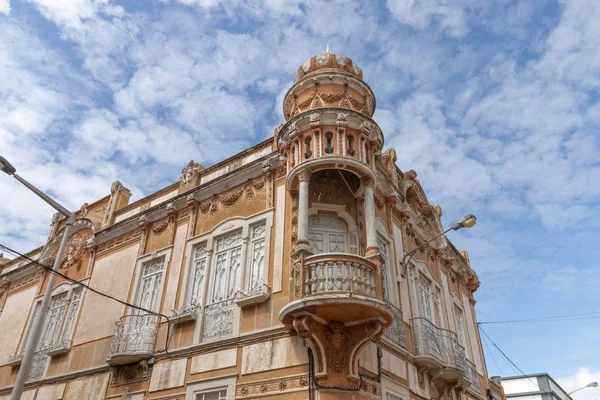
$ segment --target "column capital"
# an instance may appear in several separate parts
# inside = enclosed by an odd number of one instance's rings
[[[300,170],[297,175],[298,177],[299,182],[300,182],[304,181],[309,182],[312,172],[307,168],[303,168],[305,169]]]
[[[374,188],[375,182],[373,178],[371,176],[367,175],[361,178],[361,182],[364,187],[369,187]]]

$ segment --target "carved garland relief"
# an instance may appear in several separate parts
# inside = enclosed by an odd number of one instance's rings
[[[310,109],[325,107],[341,107],[357,111],[367,115],[371,113],[369,101],[366,104],[354,98],[349,92],[347,84],[344,84],[343,90],[338,93],[325,93],[320,90],[320,83],[315,83],[311,96],[299,103],[297,97],[295,97],[291,112],[288,118],[294,117],[296,115]]]

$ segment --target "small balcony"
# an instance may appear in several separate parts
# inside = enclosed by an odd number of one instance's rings
[[[450,381],[464,380],[469,384],[473,384],[472,378],[473,373],[470,366],[470,361],[466,359],[465,349],[459,342],[456,333],[445,329],[439,328],[426,318],[412,318],[413,341],[414,343],[413,350],[416,362],[421,365],[429,369],[437,371],[443,379]],[[475,379],[477,375],[475,371]]]
[[[470,389],[471,389],[476,392],[479,393],[481,392],[481,388],[479,379],[475,364],[470,361],[467,358],[466,363],[467,366],[465,378],[470,384]]]
[[[233,336],[235,328],[235,314],[237,306],[234,298],[210,304],[204,307],[203,312],[202,342],[205,342],[225,339]]]
[[[121,317],[119,321],[115,323],[115,328],[107,362],[110,365],[123,365],[138,362],[149,358],[154,355],[156,340],[160,324],[160,316],[152,314],[146,314],[142,315],[129,315]]]
[[[381,280],[375,264],[363,257],[351,254],[341,253],[326,253],[298,259],[294,264],[292,291],[295,299],[281,311],[280,318],[284,324],[291,325],[294,314],[301,312],[308,312],[327,321],[335,320],[345,322],[359,321],[376,318],[382,318],[390,323],[393,318],[392,310],[381,300]]]
[[[394,344],[403,348],[406,349],[406,333],[404,325],[403,316],[402,311],[390,303],[388,302],[387,304],[392,310],[394,314],[394,320],[390,326],[389,326],[384,334],[384,337]]]

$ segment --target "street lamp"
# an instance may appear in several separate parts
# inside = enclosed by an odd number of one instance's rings
[[[32,191],[55,209],[61,214],[67,218],[63,236],[54,263],[48,282],[37,316],[34,318],[28,338],[26,342],[23,357],[16,381],[12,390],[10,400],[20,400],[25,383],[29,375],[34,354],[38,344],[48,308],[55,279],[55,273],[58,272],[64,250],[76,217],[75,213],[70,212],[24,179],[16,174],[16,169],[4,158],[0,155],[0,170],[16,179]]]
[[[476,224],[477,220],[476,216],[472,214],[467,214],[452,224],[451,227],[427,241],[411,251],[405,254],[401,262],[402,272],[402,276],[405,276],[408,263],[413,256],[421,249],[429,243],[446,234],[451,230],[456,231],[463,228],[471,228]]]
[[[568,392],[568,397],[569,396],[574,393],[580,390],[582,390],[586,388],[589,388],[594,387],[594,388],[598,387],[598,382],[592,382],[588,384],[587,385],[577,389],[569,393]]]

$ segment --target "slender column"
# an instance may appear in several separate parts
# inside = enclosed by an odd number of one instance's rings
[[[309,181],[311,173],[308,169],[304,169],[298,174],[299,183],[298,206],[298,248],[303,248],[308,249],[308,221],[309,217],[308,213]]]
[[[365,187],[364,192],[365,201],[364,206],[366,238],[366,257],[377,254],[379,252],[377,239],[376,222],[375,210],[374,193],[374,183],[371,177],[362,177],[362,182]]]

